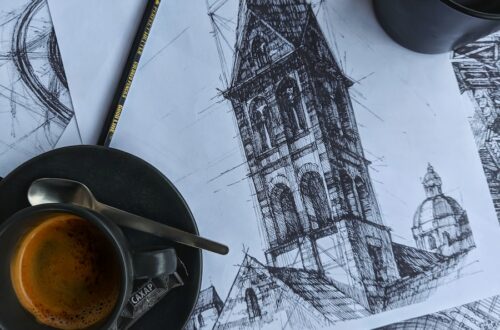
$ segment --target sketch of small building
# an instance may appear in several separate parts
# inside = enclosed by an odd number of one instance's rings
[[[426,192],[427,197],[418,208],[415,214],[412,230],[416,244],[418,248],[448,256],[459,254],[471,249],[474,245],[471,230],[466,212],[454,198],[445,195],[442,191],[442,184],[440,176],[435,172],[433,167],[429,164],[427,171],[422,183]]]
[[[205,329],[212,329],[223,308],[223,303],[220,298],[216,290],[212,285],[206,289],[201,291],[198,298],[197,304],[194,309],[191,317],[186,327],[188,329],[204,330]]]
[[[438,286],[456,280],[461,272],[472,263],[468,258],[468,251],[474,247],[466,213],[456,201],[442,194],[440,178],[430,166],[424,182],[427,198],[418,209],[413,230],[418,248],[393,242],[390,228],[384,224],[368,168],[370,163],[365,157],[349,93],[353,82],[342,72],[323,34],[310,4],[303,0],[241,0],[237,23],[234,67],[228,88],[222,94],[231,102],[249,171],[265,243],[265,263],[246,253],[213,329],[241,329],[270,328],[313,329],[331,325],[338,321],[358,318],[383,311],[423,301],[429,297]],[[432,245],[428,238],[434,231],[427,228],[427,223],[434,224],[441,241]],[[449,248],[441,245],[448,238]],[[191,324],[195,324],[196,315],[192,315]],[[412,219],[407,219],[410,228]]]
[[[268,327],[312,329],[319,328],[329,325],[333,320],[339,320],[341,315],[356,318],[369,315],[366,309],[353,299],[340,291],[334,283],[316,272],[303,269],[273,267],[264,265],[254,258],[247,254],[243,261],[214,329],[249,328],[261,328]]]

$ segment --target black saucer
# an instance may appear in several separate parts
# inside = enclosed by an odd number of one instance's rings
[[[31,183],[38,178],[47,177],[67,178],[83,182],[92,190],[97,199],[105,203],[193,233],[198,233],[194,219],[185,201],[170,181],[156,169],[141,159],[118,150],[94,146],[78,146],[58,149],[39,156],[23,164],[0,182],[0,222],[4,221],[14,213],[29,206],[26,194]],[[152,309],[136,322],[130,329],[180,329],[185,325],[196,302],[200,287],[202,266],[201,251],[178,245],[174,245],[181,260],[185,263],[189,276],[184,286],[174,289]],[[165,246],[164,240],[146,234],[124,229],[125,234],[133,247],[140,248],[151,246]]]

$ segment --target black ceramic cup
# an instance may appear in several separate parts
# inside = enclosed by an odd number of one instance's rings
[[[382,27],[395,41],[407,48],[420,53],[434,54],[447,52],[467,44],[500,30],[500,2],[496,0],[373,0],[375,13]]]
[[[122,311],[126,305],[131,293],[134,279],[141,278],[150,278],[166,274],[171,274],[175,272],[177,267],[177,258],[174,248],[138,253],[131,250],[125,237],[119,227],[110,220],[92,211],[75,206],[59,204],[50,204],[27,208],[17,213],[0,225],[0,329],[22,329],[39,330],[54,329],[36,321],[35,317],[22,307],[14,291],[10,276],[10,262],[20,239],[31,229],[52,216],[59,214],[72,214],[88,221],[97,226],[109,241],[114,249],[120,267],[121,279],[121,287],[119,297],[115,306],[108,318],[87,329],[91,330],[100,329],[116,329]]]

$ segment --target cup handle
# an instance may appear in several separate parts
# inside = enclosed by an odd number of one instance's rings
[[[169,275],[174,273],[177,269],[177,254],[173,248],[167,248],[169,249],[141,252],[134,252],[132,255],[134,274],[134,279],[154,278],[163,275]]]

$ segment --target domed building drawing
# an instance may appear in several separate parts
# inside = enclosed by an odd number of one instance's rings
[[[500,34],[497,33],[485,38],[458,48],[452,54],[452,63],[461,94],[467,94],[473,103],[474,111],[470,119],[471,128],[475,138],[483,168],[497,214],[498,219],[500,222],[500,154],[499,150],[500,140],[500,82],[497,78],[500,74]],[[500,296],[496,295],[490,298],[476,301],[472,303],[387,326],[382,330],[416,329],[443,330],[447,329],[482,330],[492,330],[500,328]]]
[[[442,180],[430,163],[422,182],[426,194],[426,198],[417,209],[414,218],[412,230],[415,241],[418,248],[447,256],[451,256],[468,251],[475,246],[473,240],[471,230],[466,212],[454,198],[445,195],[442,191]]]
[[[369,171],[370,161],[366,159],[350,94],[353,81],[345,75],[329,46],[309,2],[302,0],[240,0],[237,23],[232,72],[223,79],[229,82],[222,94],[231,104],[237,127],[240,145],[245,157],[263,243],[264,261],[246,252],[221,308],[214,309],[204,300],[198,302],[197,311],[206,310],[216,311],[218,316],[209,322],[201,322],[193,316],[188,329],[312,329],[330,327],[339,322],[358,318],[425,301],[441,286],[451,283],[461,277],[465,268],[474,264],[467,253],[474,246],[466,213],[455,200],[442,194],[440,176],[430,166],[424,181],[426,200],[419,205],[415,219],[409,217],[402,219],[415,234],[416,247],[393,242],[392,231],[386,223]]]

